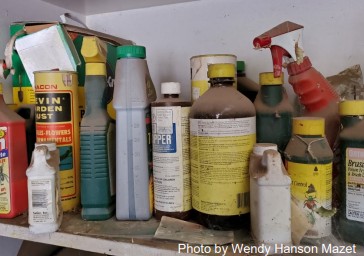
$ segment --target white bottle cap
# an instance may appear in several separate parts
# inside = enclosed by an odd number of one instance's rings
[[[179,94],[181,93],[180,84],[179,82],[164,82],[162,83],[161,84],[161,94]]]
[[[261,156],[263,155],[264,151],[271,149],[276,150],[278,149],[276,144],[270,143],[257,143],[254,145],[253,152],[255,154]]]

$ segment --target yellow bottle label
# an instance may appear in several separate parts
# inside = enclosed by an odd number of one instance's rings
[[[363,200],[364,194],[364,148],[347,148],[346,151],[346,206],[346,217],[350,220],[364,222],[364,204]]]
[[[7,133],[8,135],[8,128],[4,126],[0,128],[0,214],[6,214],[10,213],[11,207],[11,201],[10,194],[11,196],[10,186],[9,159],[8,138]]]
[[[210,119],[190,119],[190,141],[192,197],[192,207],[201,212],[208,214],[224,216],[229,216],[249,213],[249,168],[248,164],[249,156],[256,141],[256,126],[255,117],[247,118],[225,119],[212,120]]]
[[[312,238],[319,238],[327,236],[331,234],[331,218],[327,217],[322,217],[315,212],[321,207],[327,209],[331,209],[332,205],[332,163],[326,164],[304,164],[287,161],[287,170],[292,180],[291,187],[291,193],[294,198],[298,200],[300,208],[305,212],[309,223],[313,225],[311,229],[309,229],[305,235],[305,237]]]

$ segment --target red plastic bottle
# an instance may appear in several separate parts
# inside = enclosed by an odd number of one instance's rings
[[[0,218],[13,218],[28,210],[27,182],[26,171],[28,165],[27,156],[25,119],[24,119],[6,106],[2,94],[0,94]]]
[[[325,132],[328,142],[333,150],[335,142],[340,131],[340,119],[338,105],[339,101],[339,97],[332,87],[322,74],[313,67],[308,57],[304,57],[302,63],[292,62],[288,64],[287,68],[289,76],[288,82],[289,81],[298,97],[300,102],[305,108],[305,116],[325,117]]]

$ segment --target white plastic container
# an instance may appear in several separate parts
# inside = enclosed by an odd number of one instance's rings
[[[116,218],[119,220],[147,220],[152,217],[153,203],[153,192],[152,187],[153,183],[152,170],[151,122],[150,109],[150,103],[156,100],[156,92],[150,76],[145,56],[145,50],[144,46],[129,45],[127,46],[121,46],[117,48],[118,62],[117,60],[114,85],[113,106],[116,111],[116,154],[117,158],[116,163]]]
[[[250,173],[250,185],[251,229],[253,238],[257,244],[281,244],[288,245],[292,244],[291,240],[291,197],[290,188],[291,180],[286,171],[282,163],[281,156],[277,150],[277,145],[269,143],[257,143],[254,147],[250,159],[249,169]]]
[[[28,179],[28,190],[29,212],[28,216],[29,228],[32,233],[49,233],[57,231],[61,224],[63,215],[61,201],[59,178],[59,152],[54,142],[41,143],[43,144],[36,143],[31,162],[26,172]]]

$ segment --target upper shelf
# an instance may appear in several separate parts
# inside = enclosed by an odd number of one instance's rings
[[[165,5],[181,3],[187,2],[198,1],[199,0],[76,0],[41,0],[43,1],[69,10],[75,12],[85,15],[89,15],[127,10],[143,8]]]

